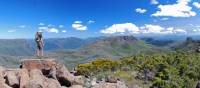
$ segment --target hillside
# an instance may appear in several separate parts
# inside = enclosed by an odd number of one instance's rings
[[[74,37],[70,37],[68,38],[54,38],[44,39],[45,47],[44,46],[45,51],[53,51],[57,50],[70,49],[76,49],[81,47],[81,46],[89,44],[95,41],[97,39],[95,38],[89,38],[83,39]],[[34,48],[35,48],[35,41],[33,39],[29,39],[31,40],[28,40],[30,45]]]
[[[0,39],[0,55],[4,55],[15,56],[22,56],[27,55],[25,56],[30,56],[34,54],[34,50],[27,40],[23,39],[8,39],[10,40],[4,39]]]
[[[124,81],[128,86],[128,88],[135,88],[135,86],[137,86],[136,88],[199,88],[200,84],[199,77],[200,79],[200,65],[199,67],[200,59],[199,61],[200,54],[198,53],[184,52],[174,52],[170,53],[164,53],[162,54],[158,53],[150,55],[143,54],[135,55],[137,56],[125,57],[118,60],[114,60],[111,58],[99,58],[90,62],[82,64],[77,65],[77,73],[83,75],[89,76],[93,75],[98,78],[96,79],[99,80],[107,80],[111,79],[113,80],[117,78]]]
[[[36,48],[36,44],[34,39],[0,39],[0,56],[4,55],[7,56],[5,55],[12,56],[33,56],[35,52]],[[79,48],[84,45],[86,45],[95,41],[97,39],[93,38],[83,39],[72,37],[68,37],[70,38],[55,38],[47,39],[43,40],[45,41],[45,48],[44,48],[46,52],[58,50],[69,49],[75,49]]]
[[[148,44],[143,41],[139,40],[136,38],[132,36],[117,36],[113,37],[107,37],[100,39],[96,40],[96,42],[89,44],[83,46],[78,49],[68,50],[63,50],[52,52],[48,54],[49,57],[62,58],[62,60],[67,61],[65,62],[71,62],[66,65],[70,65],[75,66],[75,65],[80,63],[84,63],[88,61],[94,60],[96,58],[109,57],[115,59],[117,59],[123,57],[131,56],[136,55],[141,53],[150,54],[159,52],[166,52],[166,50],[161,48],[156,47],[150,44]]]
[[[189,46],[197,47],[198,43],[194,43],[197,42],[192,40],[192,42],[188,43],[188,47],[189,48],[185,47],[185,42],[162,40],[144,39],[140,40],[133,36],[114,36],[112,37],[105,37],[91,38],[83,39],[71,37],[69,38],[63,38],[45,39],[45,58],[51,57],[56,58],[58,58],[60,61],[69,62],[67,65],[70,67],[73,67],[78,64],[87,62],[92,60],[96,58],[108,57],[110,58],[117,59],[123,57],[133,56],[142,53],[147,54],[160,53],[164,53],[179,50],[184,48],[191,49]],[[25,58],[36,58],[35,54],[34,56],[35,50],[35,43],[33,39],[29,39],[27,40],[23,39],[3,40],[4,39],[0,40],[0,60],[1,60],[0,64],[9,66],[14,67],[15,64],[19,63],[19,62],[22,57]]]
[[[176,40],[172,40],[168,39],[164,40],[166,39],[157,39],[145,37],[146,38],[139,38],[149,44],[151,44],[158,47],[166,47],[178,41]]]
[[[189,37],[188,38],[187,37],[185,41],[175,43],[169,46],[169,48],[171,48],[173,50],[177,51],[190,52],[199,52],[199,50],[198,50],[200,46],[200,41],[198,40],[194,40],[193,38]]]
[[[85,53],[86,54],[90,54],[98,56],[100,54],[104,55],[105,56],[112,57],[116,56],[117,57],[122,57],[135,55],[141,53],[152,53],[157,51],[158,50],[162,50],[158,48],[144,42],[132,36],[116,36],[114,37],[109,37],[99,40],[92,44],[90,44],[80,48],[80,51]]]
[[[22,58],[38,58],[35,56],[36,46],[35,41],[32,39],[0,39],[0,64],[1,66],[10,67],[17,67],[17,64],[19,64]],[[58,51],[69,49],[75,49],[87,44],[91,43],[97,39],[95,38],[82,39],[78,38],[71,37],[67,38],[59,38],[45,39],[45,54],[49,53],[50,52],[57,50]],[[63,58],[59,58],[63,61]],[[50,56],[45,56],[48,57]]]

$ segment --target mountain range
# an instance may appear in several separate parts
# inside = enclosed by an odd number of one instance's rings
[[[84,63],[88,61],[92,60],[96,58],[109,58],[118,59],[124,57],[131,56],[143,53],[143,54],[164,53],[178,50],[187,51],[192,51],[190,50],[196,51],[200,43],[196,40],[191,39],[193,38],[188,38],[184,41],[176,40],[172,40],[166,39],[166,40],[150,38],[137,38],[133,36],[113,36],[109,37],[105,37],[89,38],[84,39],[72,37],[66,38],[59,38],[45,39],[45,57],[58,59],[63,62],[68,62],[69,67],[71,67],[80,63]],[[15,65],[19,63],[20,59],[27,58],[37,58],[35,55],[36,45],[34,39],[0,39],[0,64],[3,65],[10,65],[14,67]]]

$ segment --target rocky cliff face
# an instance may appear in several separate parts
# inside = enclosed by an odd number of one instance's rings
[[[26,59],[28,60],[23,60],[21,65],[19,69],[8,69],[1,67],[0,68],[0,88],[88,88],[88,79],[82,76],[75,76],[71,73],[68,70],[63,64],[57,62],[57,61],[49,59],[42,60],[38,59]],[[122,82],[111,83],[105,82],[101,82],[97,83],[95,80],[95,82],[89,83],[91,88],[127,88],[125,84]]]

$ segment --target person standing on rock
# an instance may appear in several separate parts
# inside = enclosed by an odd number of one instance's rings
[[[44,44],[42,36],[42,32],[36,32],[35,39],[37,45],[37,49],[36,53],[37,51],[37,56],[41,58],[42,56],[43,58],[43,52]]]

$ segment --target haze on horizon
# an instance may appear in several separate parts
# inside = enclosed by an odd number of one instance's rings
[[[81,38],[102,36],[125,35],[143,36],[154,35],[164,36],[185,35],[200,35],[200,1],[196,0],[19,0],[1,0],[0,3],[0,39],[4,38],[8,39],[19,38],[34,38],[35,32],[38,31],[43,31],[45,38],[71,37],[77,37]]]

